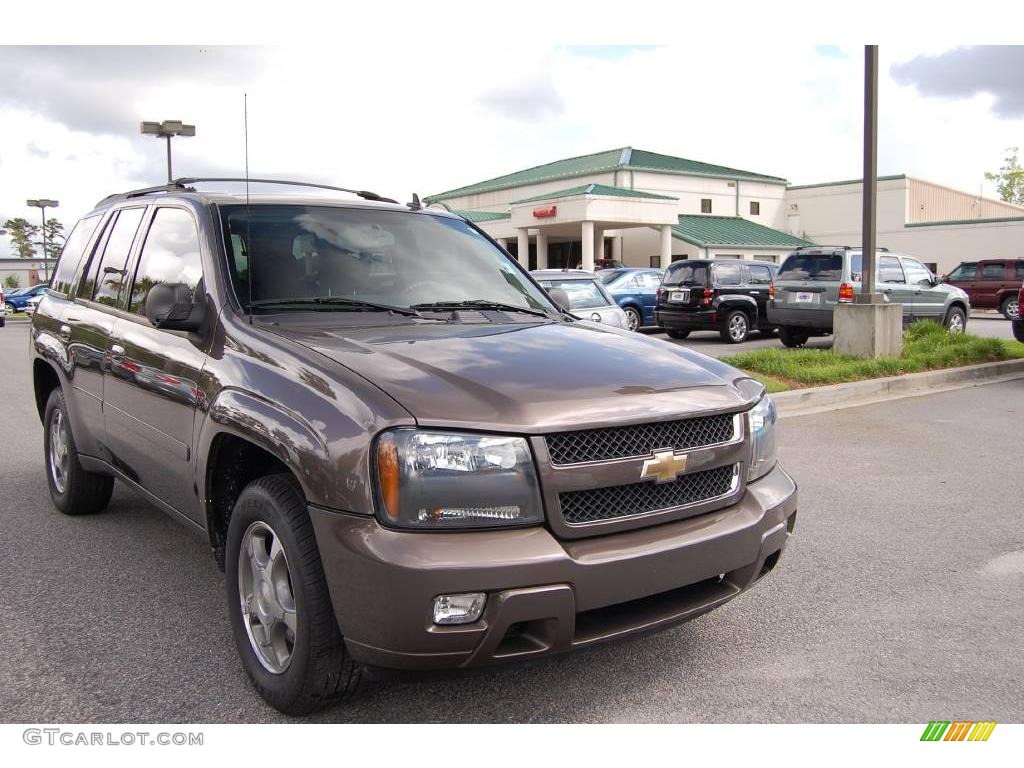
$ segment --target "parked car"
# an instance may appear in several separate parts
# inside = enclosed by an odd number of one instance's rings
[[[4,294],[2,288],[0,288],[0,328],[5,327],[6,322],[7,308],[6,304],[4,301]]]
[[[684,339],[694,330],[713,330],[719,332],[723,340],[732,343],[742,343],[753,329],[766,334],[775,330],[766,313],[769,289],[777,268],[775,263],[734,260],[689,259],[672,263],[667,269],[657,295],[656,322],[671,338]]]
[[[971,306],[978,309],[997,309],[1010,321],[1019,315],[1019,307],[1018,292],[1021,281],[1024,280],[1024,259],[988,259],[962,263],[945,276],[945,282],[966,292],[969,298]]]
[[[1011,320],[1013,333],[1017,341],[1024,342],[1024,313],[1018,312],[1018,316]],[[1018,307],[1024,306],[1024,285],[1023,283],[1018,293]]]
[[[30,300],[45,293],[48,287],[46,283],[41,283],[29,288],[21,289],[13,293],[8,293],[3,300],[9,315],[19,311],[23,311]]]
[[[790,254],[782,264],[772,286],[772,295],[768,307],[769,321],[779,326],[781,342],[788,347],[802,347],[810,336],[830,334],[833,329],[833,314],[837,304],[851,302],[862,289],[862,253],[859,248],[821,246],[801,248]],[[876,253],[876,288],[885,301],[903,304],[903,325],[922,319],[940,322],[953,332],[965,331],[971,304],[965,292],[955,286],[941,283],[918,259],[882,250]]]
[[[567,309],[579,317],[619,328],[628,328],[627,316],[612,297],[606,291],[599,280],[594,274],[580,270],[538,270],[530,273],[546,290],[559,289],[565,292],[568,302]]]
[[[657,292],[663,274],[660,270],[639,268],[618,268],[601,271],[599,277],[605,289],[625,312],[628,330],[639,331],[642,327],[656,326],[654,313],[657,302]]]
[[[44,295],[43,293],[39,293],[26,302],[22,309],[27,315],[31,316],[42,299]]]
[[[619,269],[624,267],[622,260],[610,259],[595,259],[595,271],[602,271],[612,269]]]
[[[261,696],[284,713],[301,714],[352,696],[366,668],[459,669],[536,658],[646,632],[694,618],[734,598],[774,569],[796,523],[797,487],[776,460],[775,408],[762,385],[739,370],[690,350],[576,318],[555,304],[528,272],[476,226],[447,211],[400,205],[363,191],[359,198],[245,195],[173,184],[106,197],[73,228],[30,326],[33,390],[43,429],[43,466],[53,504],[66,515],[82,515],[106,508],[116,478],[208,540],[224,578],[227,610],[241,664]],[[543,278],[586,294],[597,281],[561,275]],[[147,577],[116,558],[106,565],[129,585]],[[706,652],[729,654],[727,638]]]

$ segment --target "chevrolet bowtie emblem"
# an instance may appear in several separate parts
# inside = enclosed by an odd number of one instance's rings
[[[686,454],[675,454],[673,450],[668,449],[660,451],[655,451],[652,458],[644,461],[640,479],[655,479],[657,483],[662,483],[674,481],[677,476],[685,471],[688,457]]]

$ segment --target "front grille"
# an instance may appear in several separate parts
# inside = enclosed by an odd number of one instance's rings
[[[677,451],[693,449],[730,441],[735,437],[733,413],[680,420],[552,434],[545,438],[551,462],[556,465],[590,462],[651,455],[654,451],[671,448]]]
[[[562,515],[567,523],[577,525],[616,519],[693,504],[724,496],[734,489],[735,465],[728,465],[685,475],[672,482],[661,484],[650,482],[559,493],[559,501]]]

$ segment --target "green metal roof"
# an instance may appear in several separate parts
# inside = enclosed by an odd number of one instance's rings
[[[467,211],[453,210],[451,212],[473,223],[486,222],[495,220],[510,219],[511,214],[507,212],[473,211]]]
[[[756,181],[778,184],[786,184],[785,178],[755,173],[647,151],[625,147],[581,156],[559,160],[426,197],[428,203],[446,199],[569,178],[622,169],[633,170],[644,170],[684,175],[693,175]]]
[[[587,184],[567,189],[543,194],[521,200],[513,201],[513,205],[522,203],[571,197],[585,194],[632,198],[671,200],[677,200],[678,198],[623,188],[598,184]]]
[[[738,246],[747,247],[783,249],[814,245],[812,242],[740,217],[704,215],[679,215],[679,224],[672,227],[673,236],[686,242],[702,247]]]

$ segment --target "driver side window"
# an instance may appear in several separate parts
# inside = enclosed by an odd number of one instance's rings
[[[202,276],[202,268],[198,232],[192,215],[184,209],[169,207],[157,208],[143,246],[131,291],[129,312],[145,316],[145,303],[151,288],[160,283],[185,284],[194,295]]]

